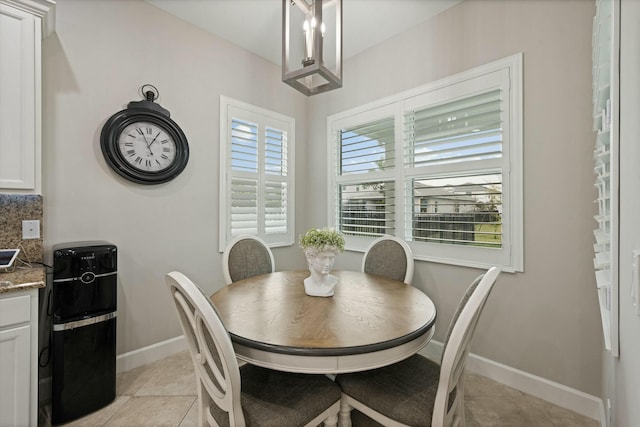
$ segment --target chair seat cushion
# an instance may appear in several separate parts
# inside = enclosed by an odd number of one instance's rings
[[[247,426],[271,426],[276,427],[305,425],[333,404],[339,401],[341,396],[341,390],[334,382],[324,375],[298,374],[281,372],[246,364],[240,368],[241,372],[242,389],[241,402]]]
[[[336,377],[336,381],[345,393],[366,406],[398,422],[415,427],[426,426],[431,426],[432,412],[437,391],[440,372],[440,365],[420,355],[415,355],[407,359],[392,365],[374,370],[347,374],[341,374]]]

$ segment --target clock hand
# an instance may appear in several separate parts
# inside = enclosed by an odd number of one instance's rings
[[[147,149],[148,148],[150,144],[148,142],[144,133],[144,131],[141,131],[138,127],[137,129],[138,133],[140,133],[142,135],[146,145],[147,145]]]
[[[149,146],[152,145],[160,134],[160,132],[158,132],[158,133],[154,138],[149,145]]]
[[[151,155],[153,154],[150,148],[150,144],[151,145],[147,140],[144,131],[140,130],[142,129],[137,128],[137,130],[143,137],[145,143],[148,150]]]
[[[155,141],[157,139],[161,132],[158,132],[158,133],[153,139],[150,143],[149,142],[147,146],[150,155],[153,155],[153,150],[152,152],[151,146]]]

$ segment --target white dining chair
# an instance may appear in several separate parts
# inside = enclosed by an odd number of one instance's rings
[[[367,273],[374,274],[401,281],[407,284],[411,284],[414,272],[414,260],[412,251],[407,242],[403,239],[389,235],[385,235],[374,240],[369,246],[365,252],[362,262],[362,272]]]
[[[471,340],[483,308],[500,271],[498,267],[492,267],[472,283],[464,295],[454,315],[445,339],[442,358],[439,364],[417,354],[395,364],[374,370],[338,375],[335,380],[343,390],[340,417],[341,426],[351,425],[350,412],[354,408],[384,426],[439,427],[464,427],[464,370]]]
[[[263,274],[270,273],[275,271],[275,264],[273,254],[271,250],[266,243],[259,237],[251,235],[241,235],[232,239],[228,244],[223,253],[222,266],[224,278],[227,285],[233,282]]]
[[[316,426],[323,422],[325,426],[336,426],[341,394],[340,388],[325,375],[291,374],[246,364],[239,368],[230,337],[213,305],[194,283],[182,273],[174,271],[166,275],[166,282],[173,301],[178,311],[181,325],[187,341],[194,366],[198,390],[199,426],[229,426],[233,427],[256,426],[278,427],[287,426]]]

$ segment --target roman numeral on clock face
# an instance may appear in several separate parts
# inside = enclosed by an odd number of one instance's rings
[[[130,165],[130,167],[144,173],[149,172],[160,172],[171,167],[176,159],[176,144],[170,133],[161,126],[154,123],[143,121],[131,123],[121,131],[118,143],[119,149],[123,160]]]

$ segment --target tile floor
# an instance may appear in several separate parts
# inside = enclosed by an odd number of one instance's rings
[[[122,426],[126,427],[159,426],[189,427],[197,425],[197,409],[195,381],[192,364],[188,351],[180,353],[147,365],[117,375],[116,399],[111,405],[66,425],[63,427],[96,426]],[[598,422],[549,403],[478,375],[468,374],[466,386],[467,427],[599,427]],[[41,413],[40,427],[50,427],[50,422],[46,408]],[[370,424],[365,422],[354,426]]]

